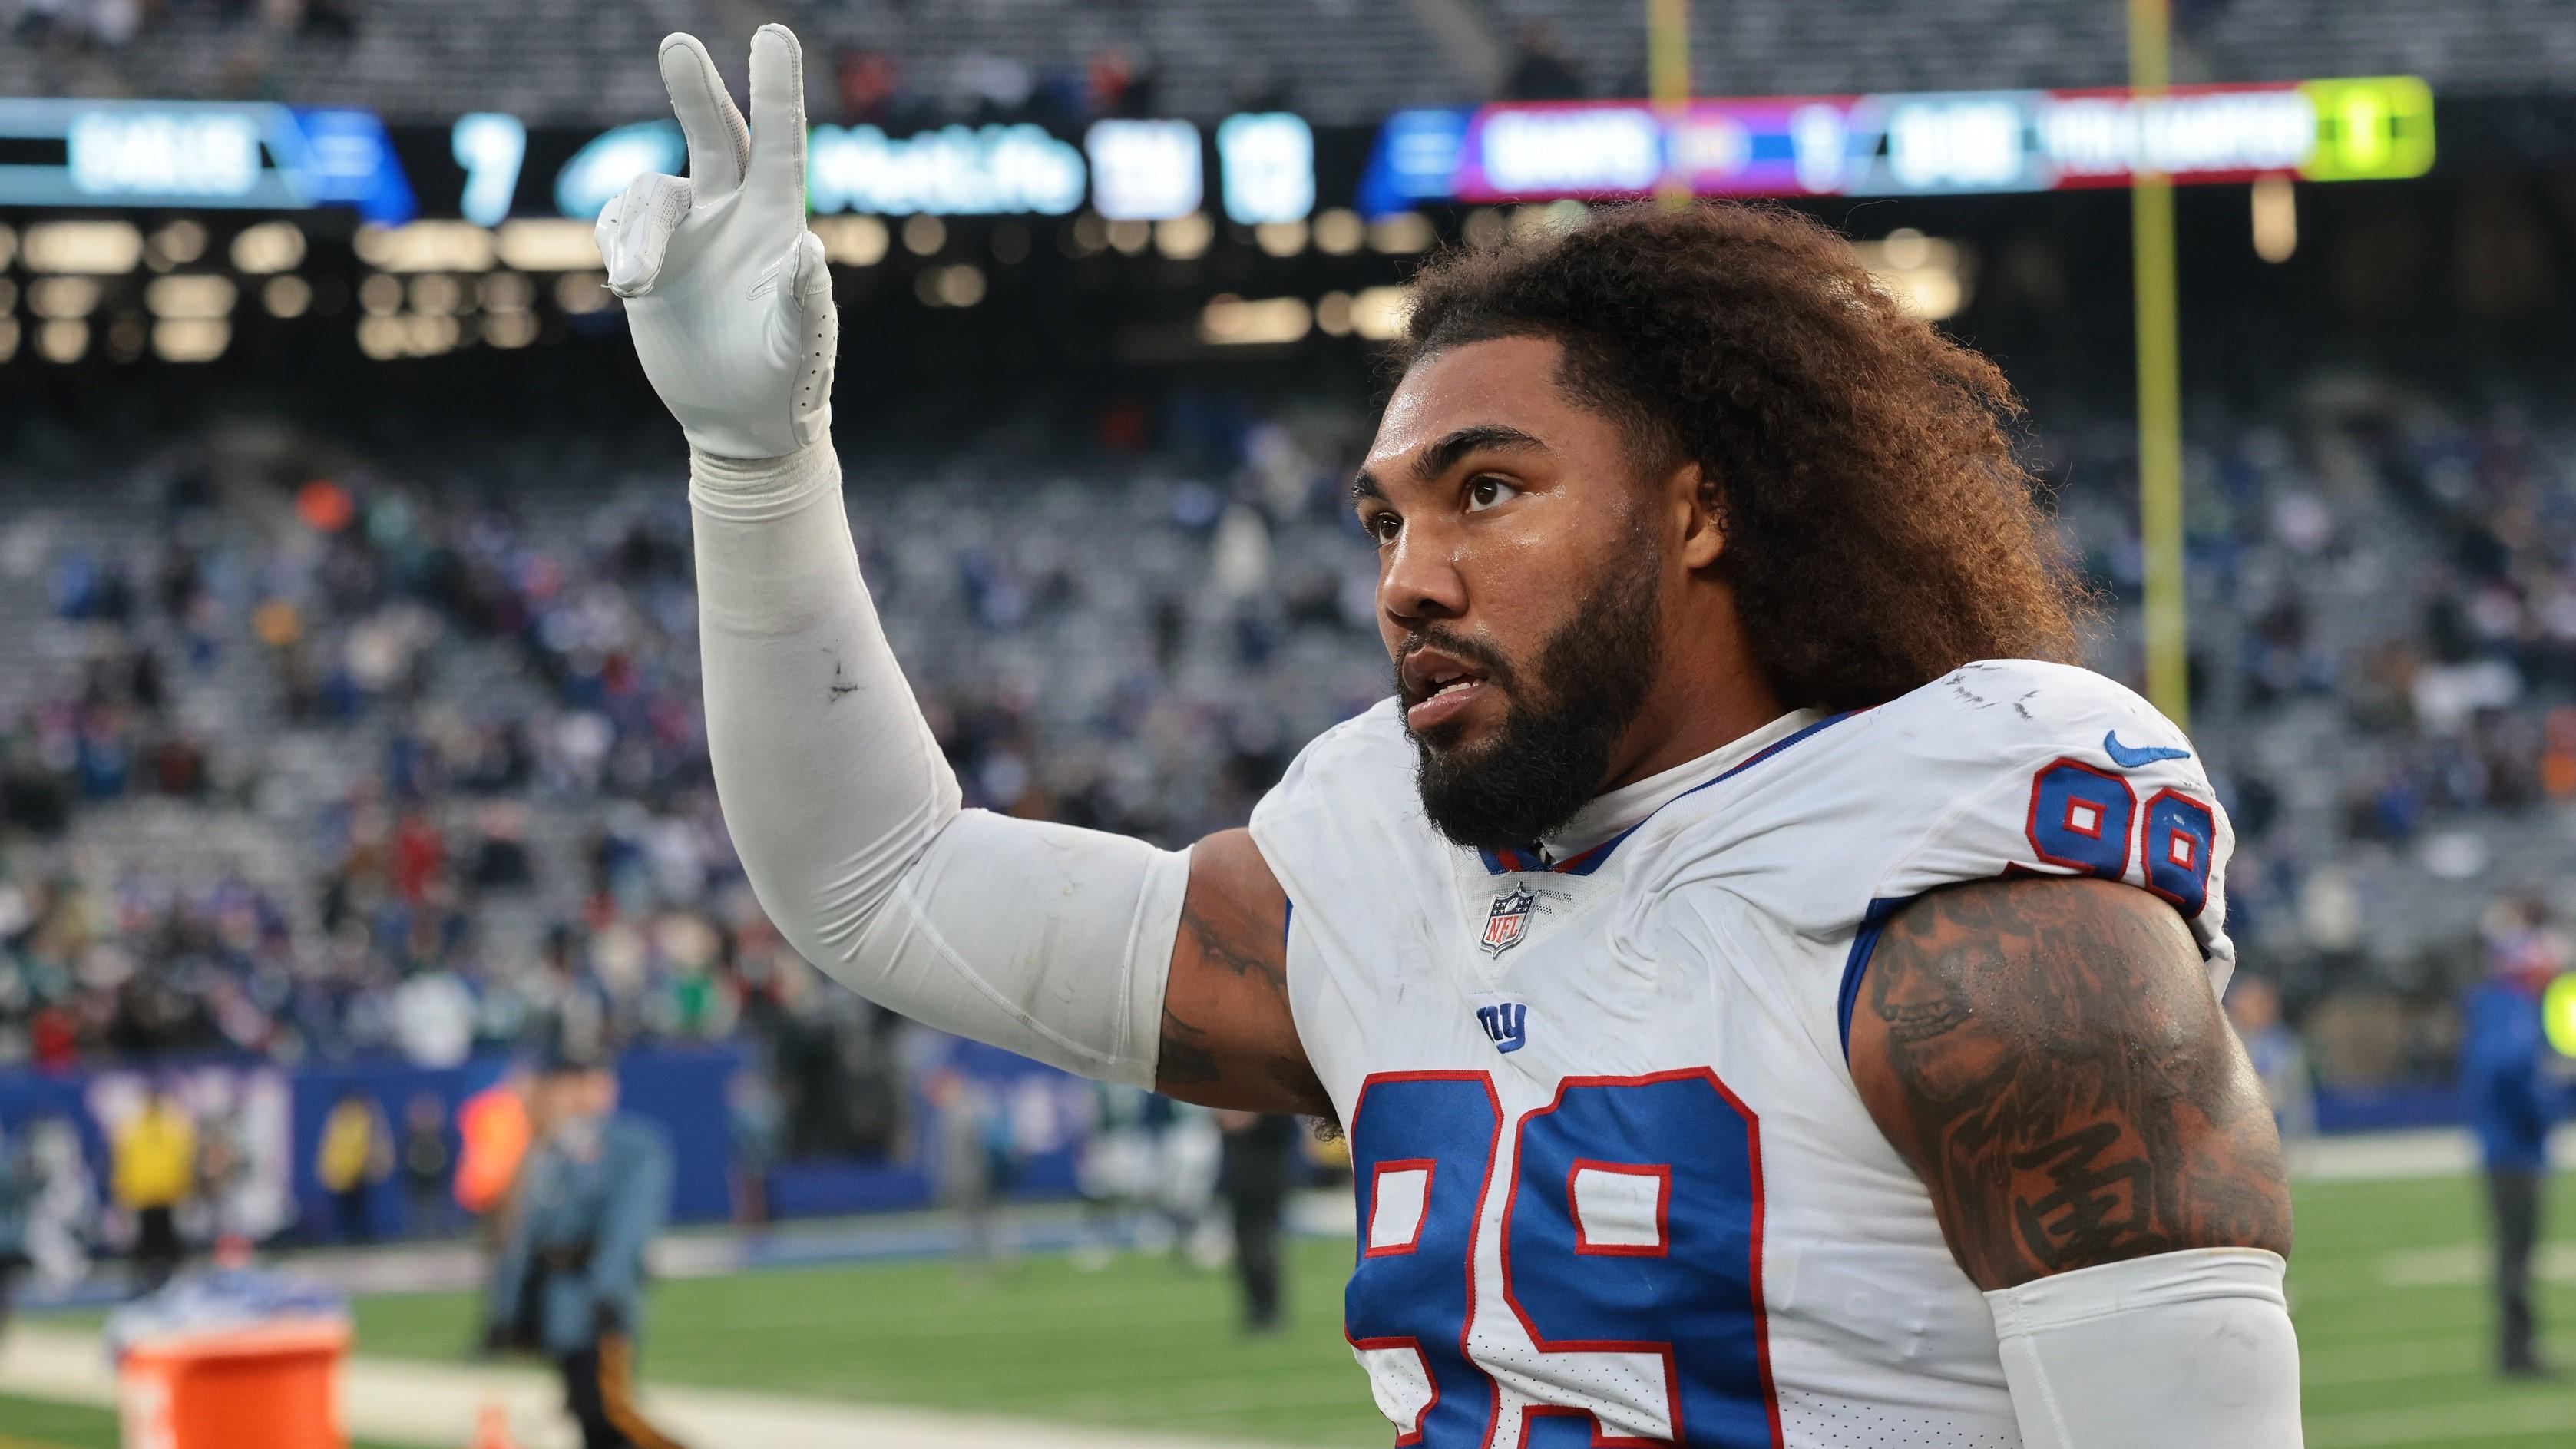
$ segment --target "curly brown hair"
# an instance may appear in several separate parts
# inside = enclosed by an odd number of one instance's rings
[[[1621,424],[1640,460],[1660,472],[1687,460],[1699,463],[1728,542],[1721,558],[1757,662],[1787,705],[1842,710],[1885,702],[1978,658],[2076,659],[2087,602],[2010,437],[2021,408],[1996,366],[1908,314],[1871,280],[1842,236],[1786,208],[1710,202],[1675,210],[1644,203],[1603,209],[1575,228],[1442,255],[1419,272],[1400,365],[1476,340],[1542,335],[1563,346],[1562,383]]]

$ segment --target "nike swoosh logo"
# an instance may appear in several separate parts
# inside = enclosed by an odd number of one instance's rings
[[[2117,739],[2116,730],[2106,732],[2103,743],[2104,750],[2117,765],[2124,769],[2134,769],[2156,761],[2190,758],[2190,750],[2154,746],[2139,748],[2126,747]]]

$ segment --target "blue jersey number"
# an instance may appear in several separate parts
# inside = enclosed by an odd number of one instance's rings
[[[1509,1183],[1489,1182],[1503,1115],[1486,1073],[1393,1074],[1368,1080],[1351,1126],[1362,1251],[1346,1298],[1346,1330],[1355,1348],[1412,1354],[1422,1377],[1410,1401],[1382,1404],[1400,1422],[1397,1444],[1439,1449],[1485,1449],[1495,1443],[1501,1399],[1469,1336],[1480,1292],[1501,1295],[1528,1345],[1494,1345],[1522,1383],[1544,1383],[1548,1402],[1525,1411],[1521,1449],[1673,1444],[1702,1449],[1770,1449],[1780,1443],[1761,1308],[1761,1178],[1757,1119],[1708,1070],[1638,1077],[1566,1079],[1553,1102],[1521,1119]],[[1479,1284],[1478,1224],[1491,1193],[1502,1192],[1498,1281]]]
[[[2216,841],[2216,816],[2210,806],[2170,788],[2157,791],[2141,810],[2129,782],[2121,776],[2075,760],[2061,759],[2036,773],[2025,834],[2040,860],[2114,880],[2126,878],[2135,841],[2147,889],[2175,905],[2187,917],[2196,917],[2205,906]]]

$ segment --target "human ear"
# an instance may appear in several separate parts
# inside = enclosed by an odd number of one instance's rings
[[[1723,503],[1715,479],[1706,474],[1695,460],[1679,465],[1666,480],[1666,496],[1681,519],[1682,531],[1682,561],[1686,569],[1696,571],[1713,565],[1724,551],[1725,531]]]

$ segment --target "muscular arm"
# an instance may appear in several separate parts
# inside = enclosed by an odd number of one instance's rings
[[[1286,897],[1245,829],[1212,834],[1193,848],[1188,885],[1163,1003],[1157,1089],[1184,1100],[1242,1110],[1329,1115],[1332,1108],[1297,1038],[1288,1002],[1285,966]]]
[[[1850,1028],[1850,1067],[1872,1116],[1926,1183],[1955,1258],[1981,1289],[2000,1289],[2087,1267],[2193,1248],[2256,1247],[2287,1255],[2292,1217],[2277,1134],[2250,1063],[2221,1015],[2190,934],[2169,906],[2141,891],[2101,881],[2021,879],[1951,887],[1923,897],[1891,920],[1871,957]]]
[[[1229,1105],[1310,1108],[1321,1098],[1297,1048],[1284,997],[1283,895],[1242,831],[1210,839],[1192,858],[1107,834],[968,811],[862,587],[830,434],[829,396],[839,328],[821,247],[806,227],[802,51],[783,26],[763,26],[752,41],[752,126],[736,110],[703,46],[687,35],[665,39],[660,62],[690,152],[690,180],[646,175],[602,213],[598,239],[647,374],[689,439],[708,751],[724,815],[754,892],[796,950],[855,990],[915,1019],[1084,1073]]]
[[[758,897],[799,953],[862,994],[910,1017],[1091,1075],[1144,1084],[1209,1105],[1301,1112],[1329,1110],[1297,1040],[1285,993],[1285,896],[1245,830],[1219,833],[1182,856],[1114,835],[960,809],[958,787],[927,728],[861,584],[832,452],[823,444],[791,458],[742,466],[698,456],[693,481],[709,748],[727,823]]]

